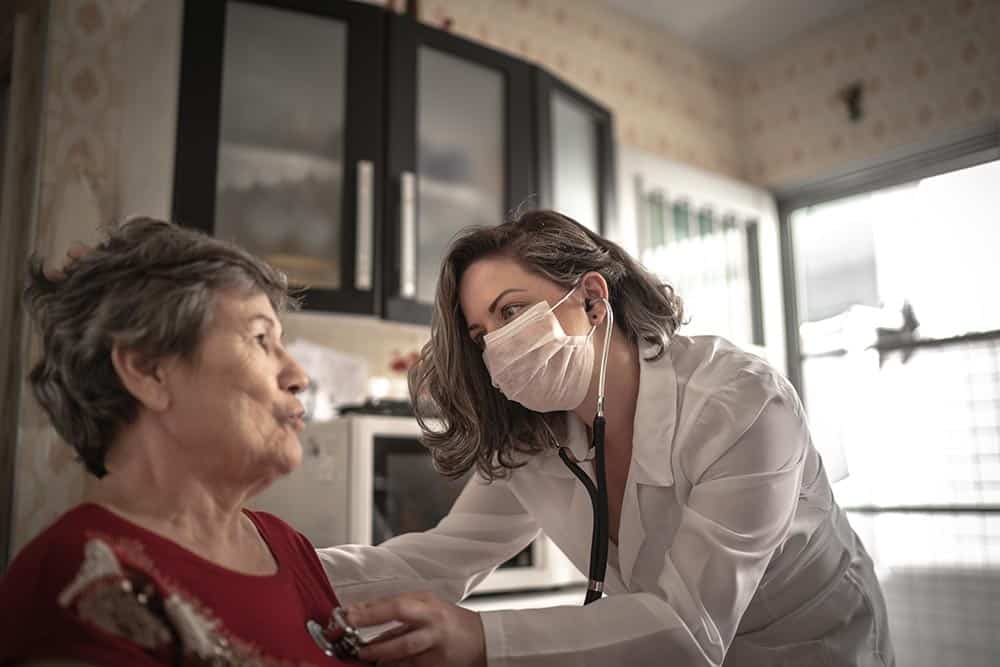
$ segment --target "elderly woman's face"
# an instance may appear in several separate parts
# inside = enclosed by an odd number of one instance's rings
[[[178,446],[194,448],[192,460],[219,474],[245,480],[265,482],[292,470],[301,461],[301,449],[298,438],[302,425],[303,409],[296,396],[308,383],[305,372],[287,353],[281,340],[282,328],[267,297],[262,294],[247,297],[231,291],[217,294],[212,318],[203,336],[193,363],[179,366],[170,378],[172,402],[165,416]]]

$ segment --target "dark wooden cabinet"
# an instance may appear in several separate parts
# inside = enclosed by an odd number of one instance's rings
[[[471,225],[498,224],[520,203],[531,198],[537,190],[532,115],[531,67],[522,61],[426,25],[402,15],[390,15],[388,23],[388,66],[386,179],[389,189],[386,205],[386,249],[384,316],[390,319],[429,323],[440,261],[456,232]]]
[[[440,261],[455,234],[470,225],[495,225],[520,207],[558,207],[598,231],[606,230],[614,208],[612,124],[608,111],[540,68],[455,35],[371,5],[340,0],[186,0],[184,16],[173,208],[174,220],[235,241],[286,271],[292,284],[303,288],[306,309],[377,315],[394,321],[429,323]]]
[[[596,232],[603,234],[613,228],[617,210],[615,191],[613,118],[608,110],[593,99],[541,68],[535,67],[533,71],[535,95],[535,128],[537,139],[537,172],[539,176],[539,205],[559,210]]]
[[[361,3],[294,0],[247,1],[191,0],[185,3],[173,207],[173,219],[240,243],[285,271],[293,285],[304,287],[306,308],[356,313],[378,312],[380,226],[384,194],[383,175],[380,168],[384,151],[384,11]]]

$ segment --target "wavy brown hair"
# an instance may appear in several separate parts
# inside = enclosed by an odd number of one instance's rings
[[[505,398],[494,386],[482,359],[482,349],[470,338],[459,300],[459,286],[465,270],[479,259],[501,256],[513,258],[525,269],[570,290],[588,272],[597,271],[606,279],[616,327],[634,344],[643,339],[656,347],[651,359],[662,357],[666,342],[683,320],[683,304],[671,286],[662,283],[617,245],[556,211],[535,209],[498,226],[469,228],[453,241],[441,267],[431,325],[431,336],[409,374],[410,391],[426,445],[430,449],[439,472],[456,479],[474,467],[487,480],[506,478],[511,470],[523,465],[523,454],[532,455],[556,445],[561,434],[561,413],[539,414]]]

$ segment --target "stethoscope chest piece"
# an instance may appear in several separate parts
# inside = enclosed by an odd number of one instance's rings
[[[307,631],[313,640],[322,651],[329,657],[336,657],[334,646],[327,638],[323,626],[311,619],[306,622],[306,627]]]
[[[356,659],[360,648],[360,644],[356,630],[345,622],[340,608],[336,608],[332,616],[330,626],[326,627],[311,619],[306,622],[306,629],[313,640],[325,655],[343,660]],[[332,630],[338,630],[340,635],[337,639],[331,641],[329,634]]]

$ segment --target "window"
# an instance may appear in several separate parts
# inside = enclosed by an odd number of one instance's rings
[[[993,665],[1000,646],[995,630],[996,600],[1000,598],[1000,381],[1000,300],[994,293],[1000,277],[1000,162],[993,162],[864,194],[795,209],[786,217],[793,262],[800,378],[813,437],[821,452],[843,450],[850,476],[834,486],[836,497],[872,555],[884,587],[898,663],[921,667],[942,664]]]
[[[723,336],[741,345],[763,345],[757,223],[703,204],[695,206],[685,195],[669,199],[662,190],[639,191],[639,224],[645,227],[646,243],[640,252],[640,261],[663,281],[671,285],[683,299],[688,322],[681,331],[687,335],[707,334]]]
[[[817,444],[842,443],[852,475],[837,491],[843,503],[854,506],[957,506],[1000,505],[1000,300],[990,295],[1000,280],[999,192],[991,184],[1000,183],[1000,161],[896,187],[794,211],[790,217],[795,257],[803,388]]]

